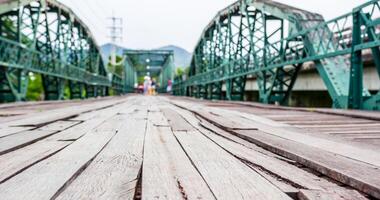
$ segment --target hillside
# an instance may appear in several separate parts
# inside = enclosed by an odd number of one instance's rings
[[[167,45],[169,46],[165,46],[157,49],[162,50],[173,50],[174,52],[175,66],[178,67],[183,67],[181,68],[187,67],[190,65],[192,54],[187,51],[184,49],[180,47],[173,45]]]

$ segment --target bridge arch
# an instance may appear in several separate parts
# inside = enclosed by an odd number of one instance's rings
[[[176,85],[176,93],[190,95],[201,98],[222,99],[222,87],[225,87],[226,94],[225,98],[231,100],[243,100],[244,89],[247,77],[256,77],[260,95],[260,101],[267,103],[276,103],[285,104],[296,80],[298,73],[305,62],[314,62],[317,69],[326,86],[336,108],[356,108],[379,109],[379,95],[371,95],[363,86],[361,51],[365,49],[370,49],[373,55],[379,55],[379,35],[376,30],[379,26],[378,20],[379,4],[378,0],[371,1],[357,8],[352,12],[327,22],[320,15],[269,0],[241,0],[220,11],[204,30],[195,48],[191,64],[189,79]],[[380,64],[375,57],[376,67],[380,72]]]
[[[82,98],[107,95],[109,89],[112,88],[121,93],[123,89],[121,76],[113,75],[112,80],[108,77],[106,68],[101,56],[99,47],[89,29],[71,9],[60,3],[54,0],[5,0],[0,7],[0,60],[1,80],[0,84],[1,94],[0,101],[11,101],[15,100],[20,101],[25,99],[28,82],[28,73],[31,72],[41,74],[43,82],[44,92],[46,100],[56,100],[63,99],[65,87],[69,88],[71,98]]]

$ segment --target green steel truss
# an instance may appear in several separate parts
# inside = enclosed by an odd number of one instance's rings
[[[350,13],[326,22],[322,16],[272,1],[268,0],[243,0],[235,3],[220,12],[205,29],[194,51],[188,80],[174,83],[174,94],[193,96],[200,98],[214,99],[243,100],[243,96],[247,77],[256,78],[259,89],[260,101],[267,103],[273,103],[286,104],[289,96],[303,63],[313,61],[331,96],[334,108],[343,108],[380,110],[380,92],[372,96],[363,86],[363,65],[362,54],[363,50],[370,49],[380,78],[380,11],[379,0],[372,0],[367,3],[356,8]],[[225,97],[222,96],[222,86],[226,92]]]
[[[118,92],[122,92],[124,88],[122,78],[115,75],[110,78],[107,74],[104,62],[102,60],[99,49],[89,30],[83,22],[68,8],[54,0],[4,0],[0,5],[0,102],[9,101],[20,101],[25,100],[28,84],[28,74],[31,72],[42,75],[44,91],[46,100],[56,100],[63,99],[65,86],[69,88],[71,98],[83,98],[101,96],[108,94],[108,89],[112,88]]]
[[[174,52],[170,50],[127,50],[123,53],[126,55],[126,59],[124,71],[126,72],[124,78],[126,81],[126,91],[133,92],[135,85],[138,81],[138,77],[141,77],[149,75],[150,76],[157,79],[158,89],[159,93],[165,93],[169,80],[173,80],[175,66],[174,65]]]

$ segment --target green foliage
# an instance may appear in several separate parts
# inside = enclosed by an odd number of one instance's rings
[[[29,101],[38,101],[43,100],[43,96],[44,92],[43,89],[42,76],[39,74],[35,74],[31,73],[29,76],[29,83],[26,98]]]
[[[186,67],[184,70],[184,73],[188,76],[190,72],[190,67]]]
[[[183,68],[179,67],[177,68],[175,73],[176,77],[183,77],[181,76],[185,73],[184,72]]]
[[[122,77],[124,72],[124,63],[122,62],[123,58],[124,57],[118,56],[116,56],[116,63],[118,63],[118,65],[112,65],[111,61],[111,57],[110,55],[109,60],[107,67],[109,72],[116,74]]]
[[[178,67],[175,72],[175,79],[181,79],[183,78],[183,74],[184,75],[187,77],[189,73],[190,69],[190,67],[182,68],[183,67]]]
[[[65,84],[64,93],[64,98],[65,100],[69,100],[71,95],[70,92],[70,88],[68,84]]]

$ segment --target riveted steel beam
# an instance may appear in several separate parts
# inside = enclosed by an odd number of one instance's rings
[[[221,82],[225,85],[227,99],[233,100],[234,87],[244,88],[245,77],[249,76],[258,79],[260,98],[261,102],[285,104],[292,89],[298,73],[303,63],[313,61],[320,75],[324,82],[333,101],[333,107],[340,108],[363,109],[379,109],[378,95],[371,95],[363,86],[363,80],[361,54],[364,49],[371,49],[377,69],[380,69],[380,57],[379,52],[380,40],[380,22],[378,14],[380,11],[379,0],[372,0],[356,8],[350,13],[326,22],[321,15],[309,12],[269,0],[243,0],[235,3],[221,11],[217,15],[208,25],[203,32],[195,48],[191,64],[189,79],[174,86],[175,90],[183,90],[183,88],[193,88],[199,93],[202,86]],[[219,41],[214,38],[226,38]],[[233,82],[238,79],[239,85]]]

